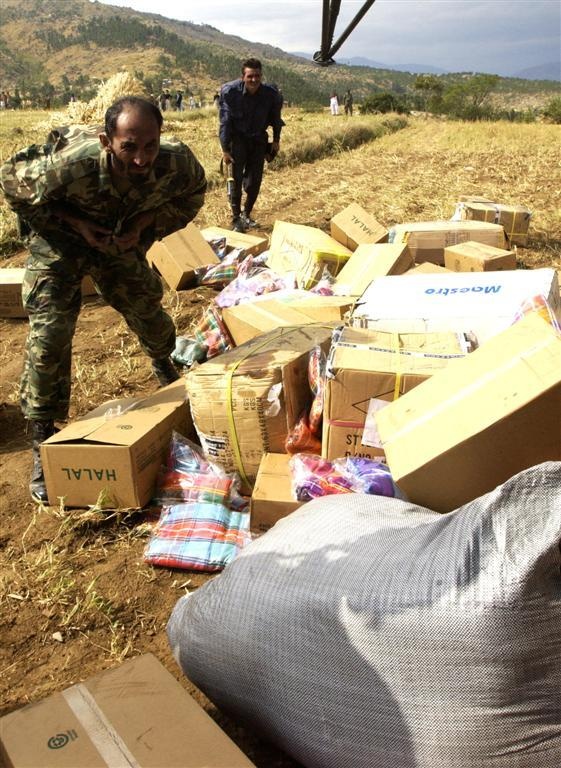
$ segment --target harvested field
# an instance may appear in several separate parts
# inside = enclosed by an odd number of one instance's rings
[[[31,442],[18,408],[17,386],[27,322],[0,319],[0,418],[1,422],[0,529],[0,714],[4,714],[109,667],[135,654],[151,651],[187,687],[258,766],[291,766],[296,764],[267,743],[266,737],[227,719],[182,677],[168,649],[164,626],[179,596],[202,585],[209,576],[149,567],[141,561],[147,533],[143,511],[69,511],[35,506],[29,499],[27,490]],[[484,195],[504,203],[523,204],[533,211],[528,247],[518,249],[519,265],[528,268],[551,266],[561,272],[561,154],[558,127],[552,125],[495,123],[467,124],[424,118],[371,117],[335,118],[287,110],[282,162],[267,169],[255,213],[263,232],[270,233],[276,218],[326,228],[332,215],[353,201],[360,204],[386,226],[405,221],[451,217],[459,194]],[[146,358],[118,315],[96,298],[85,301],[75,337],[72,418],[108,399],[151,392],[157,389]],[[205,166],[212,184],[197,224],[227,226],[229,217],[219,172],[216,112],[208,110],[197,120],[181,115],[173,119],[172,132],[190,144]],[[0,159],[6,159],[14,150],[43,138],[47,113],[12,113],[4,115],[0,127]],[[175,319],[179,334],[186,334],[214,292],[207,288],[180,292],[166,291],[165,303]],[[3,203],[0,209],[0,250],[3,266],[21,266],[14,218]],[[363,125],[364,143],[346,142]]]

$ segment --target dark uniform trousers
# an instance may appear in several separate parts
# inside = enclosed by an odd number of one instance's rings
[[[231,201],[232,213],[235,218],[241,214],[241,205],[242,189],[246,193],[245,208],[246,214],[250,214],[258,196],[261,185],[267,145],[266,139],[262,140],[240,134],[233,135],[231,153],[234,161],[233,168],[234,189]]]
[[[24,304],[29,313],[30,327],[26,346],[20,393],[22,410],[27,419],[40,420],[63,420],[67,418],[70,396],[72,341],[81,304],[81,281],[86,274],[91,275],[105,301],[123,316],[128,326],[137,336],[144,351],[153,359],[168,357],[175,346],[175,325],[161,305],[163,290],[160,278],[147,263],[144,249],[106,255],[81,249],[74,254],[54,253],[40,237],[31,246],[22,292]]]

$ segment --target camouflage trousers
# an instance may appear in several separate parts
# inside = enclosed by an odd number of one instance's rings
[[[65,420],[68,414],[71,386],[72,342],[81,305],[81,281],[86,274],[91,275],[105,301],[123,316],[129,328],[137,335],[143,349],[150,358],[156,359],[169,356],[175,346],[175,325],[161,305],[163,290],[161,280],[148,264],[143,251],[133,251],[104,255],[91,251],[69,255],[49,250],[47,243],[36,237],[36,244],[32,243],[22,290],[24,304],[29,314],[30,327],[26,345],[20,392],[21,406],[24,416],[33,420]]]

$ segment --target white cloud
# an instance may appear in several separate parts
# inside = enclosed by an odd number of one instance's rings
[[[438,66],[451,71],[483,71],[507,74],[523,68],[561,59],[561,3],[557,0],[377,0],[334,58],[365,57],[390,64],[414,62]],[[115,5],[125,5],[140,11],[156,13],[172,18],[209,24],[224,32],[250,40],[275,45],[287,51],[316,51],[320,46],[322,0],[245,0],[239,3],[228,0],[197,3],[179,3],[173,0],[102,0]],[[349,21],[363,4],[362,0],[342,0],[335,38],[342,33]]]

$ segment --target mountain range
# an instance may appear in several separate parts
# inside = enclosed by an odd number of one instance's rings
[[[304,54],[294,54],[266,44],[250,42],[239,37],[225,34],[211,26],[169,19],[162,16],[85,0],[0,0],[0,88],[29,94],[38,93],[60,98],[60,93],[73,91],[83,98],[90,98],[102,81],[121,70],[127,70],[141,79],[156,93],[165,84],[199,96],[202,101],[209,99],[221,83],[238,76],[241,61],[250,54],[264,60],[266,79],[281,86],[287,101],[298,104],[326,104],[332,91],[341,93],[351,88],[358,100],[377,92],[389,91],[397,94],[414,93],[415,77],[418,72],[439,74],[448,86],[464,80],[466,73],[450,73],[420,64],[406,64],[395,67],[362,58],[339,59],[336,67],[318,67]],[[547,80],[501,78],[496,90],[506,93],[545,94],[546,99],[555,89],[555,85]]]

